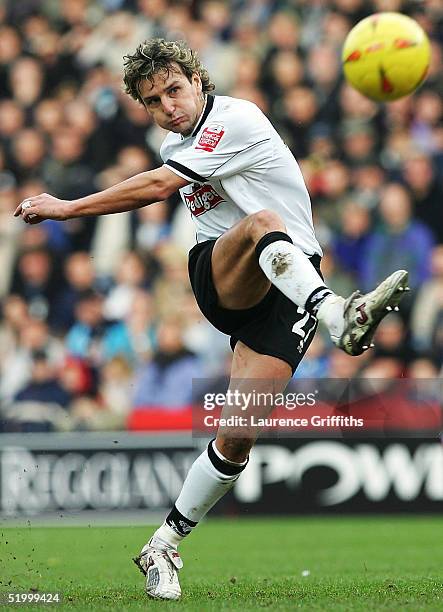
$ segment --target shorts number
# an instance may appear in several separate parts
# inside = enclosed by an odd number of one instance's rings
[[[303,350],[306,343],[315,330],[317,322],[316,318],[311,316],[310,314],[301,307],[297,306],[297,313],[304,316],[300,320],[296,321],[293,326],[291,331],[300,337],[300,341],[296,349],[301,353]]]

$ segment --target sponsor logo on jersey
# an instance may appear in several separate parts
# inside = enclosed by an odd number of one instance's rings
[[[213,152],[219,143],[224,134],[224,126],[220,124],[209,124],[203,131],[201,135],[195,148],[198,150],[203,150],[207,152]]]
[[[219,203],[224,201],[222,197],[217,193],[211,185],[207,184],[200,185],[198,184],[192,184],[191,187],[192,191],[189,193],[183,192],[183,197],[188,208],[193,216],[198,216],[216,207]]]

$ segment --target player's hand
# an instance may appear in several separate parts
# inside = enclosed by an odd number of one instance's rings
[[[27,198],[19,204],[14,213],[15,217],[21,216],[26,223],[35,224],[47,219],[60,220],[66,220],[68,216],[69,201],[59,199],[46,193]]]

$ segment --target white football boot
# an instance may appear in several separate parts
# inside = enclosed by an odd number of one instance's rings
[[[399,311],[398,304],[404,294],[410,290],[408,286],[408,272],[404,270],[398,270],[387,278],[371,292],[363,295],[357,290],[344,302],[344,330],[340,337],[331,336],[333,342],[347,353],[354,356],[361,354],[373,346],[372,339],[379,323],[390,311]]]
[[[161,549],[151,546],[151,539],[143,548],[139,556],[132,559],[146,578],[146,593],[154,599],[177,600],[181,597],[181,589],[178,578],[178,571],[183,567],[183,563],[177,550],[173,548]]]

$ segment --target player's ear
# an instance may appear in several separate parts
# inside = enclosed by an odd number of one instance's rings
[[[202,84],[200,76],[196,73],[194,73],[192,78],[193,78],[194,83],[196,84],[198,93],[201,94],[202,92]]]

